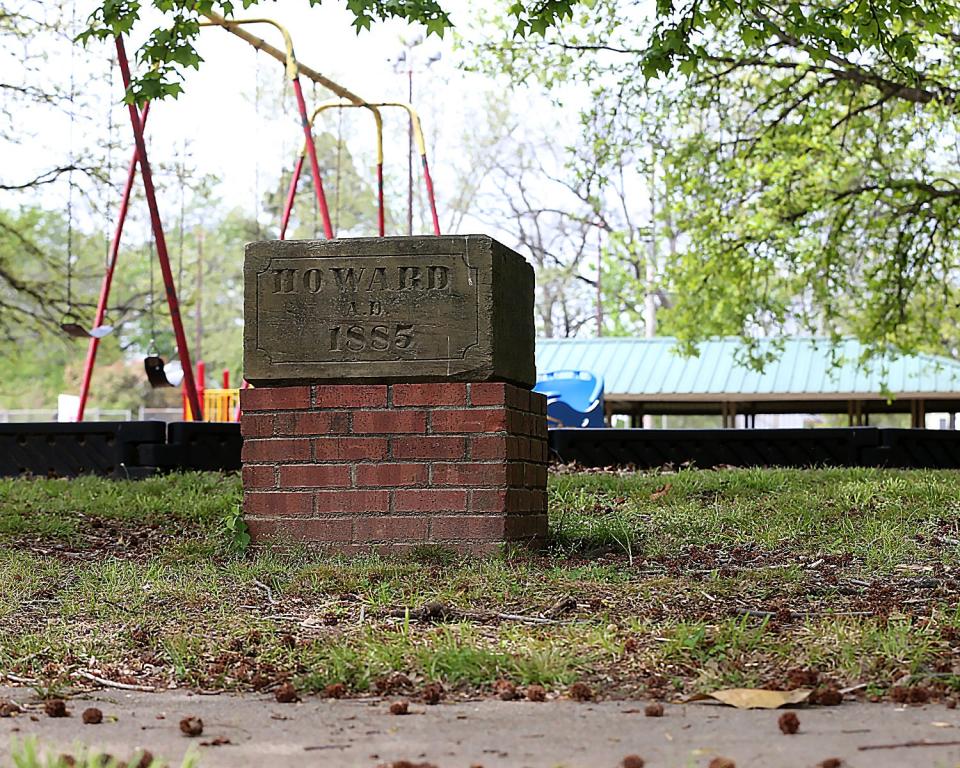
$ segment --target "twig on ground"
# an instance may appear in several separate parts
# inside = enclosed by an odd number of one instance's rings
[[[104,686],[118,689],[145,692],[156,692],[155,686],[129,684],[110,680],[98,676],[85,670],[77,670],[74,674],[81,677]]]
[[[33,684],[37,683],[37,679],[20,676],[12,673],[6,673],[6,678],[13,682],[24,684]]]
[[[272,605],[275,605],[279,602],[273,597],[273,593],[270,587],[264,583],[258,580],[254,580],[253,584],[264,591],[266,595],[267,602]]]
[[[938,741],[916,740],[898,743],[874,745],[864,745],[856,747],[859,751],[876,750],[882,750],[902,748],[921,747],[952,746],[956,746],[960,745],[960,740]]]
[[[840,689],[839,692],[843,695],[845,695],[865,688],[870,684],[866,683],[861,683],[855,685]]]
[[[406,608],[391,610],[385,615],[395,618],[407,618],[418,621],[430,621],[434,622],[460,620],[485,621],[496,619],[537,624],[553,624],[558,623],[555,619],[517,614],[495,612],[481,613],[461,611],[445,604],[439,603],[429,603],[419,608],[413,609]]]

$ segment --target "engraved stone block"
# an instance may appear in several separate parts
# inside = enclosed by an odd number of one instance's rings
[[[245,286],[244,377],[253,384],[290,384],[304,381],[338,383],[362,381],[392,382],[501,380],[531,387],[534,382],[533,270],[521,256],[485,235],[367,238],[314,241],[272,241],[247,244],[244,269]]]

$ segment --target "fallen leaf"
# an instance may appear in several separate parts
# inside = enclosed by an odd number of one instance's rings
[[[666,483],[659,487],[651,494],[650,499],[654,501],[658,500],[662,498],[670,491],[672,487],[672,483]]]
[[[691,702],[712,699],[739,709],[775,709],[785,706],[803,703],[810,697],[811,689],[796,689],[788,691],[777,691],[762,689],[751,689],[737,688],[720,690],[709,693],[697,694],[687,700]]]

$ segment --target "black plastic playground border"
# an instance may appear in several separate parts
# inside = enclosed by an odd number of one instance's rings
[[[768,466],[787,467],[868,467],[960,469],[960,431],[855,427],[850,428],[782,429],[698,429],[692,430],[563,428],[549,431],[549,444],[554,460],[594,468],[614,466],[632,466],[643,469],[671,466],[694,466],[699,468]]]
[[[548,434],[553,460],[588,467],[631,466],[640,469],[689,466],[712,468],[728,466],[833,467],[960,468],[960,431],[949,431],[861,427],[853,428],[724,430],[584,429],[553,429]],[[0,476],[70,477],[88,475],[135,479],[171,471],[239,471],[242,442],[238,423],[144,422],[28,423],[0,424]]]
[[[73,477],[83,475],[98,475],[121,479],[137,479],[164,472],[183,470],[234,471],[240,469],[241,439],[239,423],[178,422],[169,424],[159,421],[142,422],[24,423],[0,423],[0,476]]]

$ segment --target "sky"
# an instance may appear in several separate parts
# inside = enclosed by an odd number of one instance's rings
[[[179,99],[167,99],[152,106],[148,129],[148,153],[154,168],[183,161],[199,174],[211,174],[221,179],[217,192],[224,208],[239,207],[252,214],[266,190],[273,187],[283,169],[291,167],[303,139],[289,82],[285,79],[282,65],[220,28],[202,31],[197,49],[204,60],[198,71],[189,70]],[[57,78],[64,88],[76,92],[73,121],[61,111],[34,110],[19,117],[24,146],[30,151],[15,152],[4,158],[4,179],[26,179],[48,167],[51,156],[66,160],[109,133],[117,147],[108,159],[118,189],[133,145],[128,116],[119,101],[122,91],[118,68],[110,66],[114,46],[95,42],[83,50],[63,41],[47,41],[45,52],[56,66],[48,66],[34,76]],[[370,101],[406,101],[408,83],[404,65],[395,64],[406,43],[424,36],[420,28],[401,21],[382,22],[357,35],[344,4],[329,1],[312,8],[306,0],[282,0],[264,3],[244,15],[270,16],[291,30],[298,59]],[[420,113],[428,143],[428,154],[442,210],[444,194],[452,195],[464,127],[477,120],[484,90],[502,87],[483,75],[463,71],[463,53],[456,50],[452,34],[440,39],[433,35],[414,49],[414,104]],[[392,205],[397,213],[405,212],[406,123],[399,111],[385,112],[386,171],[400,187]],[[361,172],[374,177],[374,131],[370,118],[359,110],[344,110],[341,127]],[[523,106],[530,122],[562,126],[549,112],[547,99],[530,92],[505,96]],[[85,228],[105,227],[112,211],[86,212],[75,202],[76,225]],[[149,8],[126,46],[130,58],[158,19]],[[51,207],[63,203],[68,185],[65,181],[43,188],[36,201]],[[78,30],[97,2],[78,0],[70,18]],[[265,25],[255,25],[249,31],[282,48],[280,33]],[[333,96],[303,80],[308,106]],[[176,190],[163,190],[160,208],[171,213],[178,205]],[[467,219],[460,231],[490,231],[490,223]],[[465,2],[450,5],[455,24],[467,17]],[[338,113],[331,109],[322,122],[328,130],[337,131]],[[145,223],[140,216],[130,225],[145,230]],[[539,101],[545,109],[531,110],[531,100]],[[256,211],[262,223],[269,224],[267,213]],[[556,140],[563,141],[562,128],[555,127]]]

